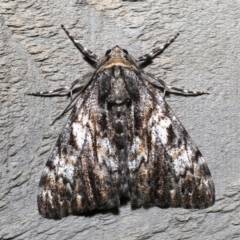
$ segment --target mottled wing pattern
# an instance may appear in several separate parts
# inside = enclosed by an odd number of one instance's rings
[[[103,79],[107,75],[102,75],[98,80],[94,77],[91,85],[85,90],[84,94],[80,97],[71,114],[55,146],[51,155],[48,160],[40,180],[40,187],[38,197],[38,204],[39,212],[44,216],[50,218],[61,218],[70,214],[77,214],[95,209],[110,208],[116,207],[120,205],[119,197],[117,193],[118,189],[118,161],[114,147],[110,141],[111,137],[107,133],[107,129],[111,127],[108,120],[105,107],[99,108],[99,99],[104,96],[99,95],[100,88],[108,86],[102,86],[101,82],[110,82]]]
[[[130,181],[131,188],[133,189],[131,197],[133,206],[150,205],[157,205],[163,207],[205,208],[212,205],[215,200],[215,193],[214,186],[209,169],[200,152],[184,128],[165,101],[162,98],[158,90],[146,81],[142,79],[139,83],[140,100],[138,106],[135,106],[135,115],[138,119],[140,124],[136,125],[135,134],[129,157]]]
[[[163,207],[206,208],[214,203],[214,185],[208,168],[199,151],[184,128],[163,99],[157,89],[144,79],[139,71],[133,71],[127,68],[114,66],[94,75],[92,82],[85,91],[76,104],[66,125],[56,144],[43,172],[40,183],[40,191],[38,197],[39,212],[44,216],[51,218],[60,218],[72,214],[77,214],[96,209],[107,209],[119,206],[121,197],[129,197],[133,207],[157,205]]]

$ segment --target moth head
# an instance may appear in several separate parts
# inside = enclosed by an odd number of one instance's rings
[[[128,55],[128,51],[119,47],[117,44],[116,46],[111,49],[107,50],[105,54],[105,56],[107,56],[111,58],[124,58]]]
[[[100,72],[106,69],[110,68],[114,66],[119,66],[136,70],[138,68],[134,60],[134,58],[129,55],[127,50],[123,49],[117,45],[112,48],[106,51],[105,55],[99,63],[97,67],[98,71],[99,72]]]

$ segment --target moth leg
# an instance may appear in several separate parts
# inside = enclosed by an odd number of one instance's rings
[[[80,83],[86,78],[87,78],[87,77],[92,75],[92,73],[87,73],[89,74],[86,74],[82,77],[81,77],[73,82],[68,86],[63,87],[59,87],[59,88],[48,91],[42,91],[34,93],[27,93],[27,95],[42,96],[50,96],[56,94],[56,93],[59,94],[64,91],[66,91],[66,93],[60,95],[68,95],[70,93],[72,98],[72,91],[75,86],[76,85]]]
[[[170,89],[166,91],[170,92],[175,93],[170,90],[174,90],[183,94],[184,95],[190,95],[194,96],[194,95],[198,96],[196,95],[210,94],[209,92],[205,91],[194,91],[186,89],[178,88],[174,87],[170,85],[168,85],[166,86]]]
[[[27,93],[27,95],[42,96],[50,96],[63,91],[67,91],[67,93],[61,95],[65,95],[69,94],[70,90],[71,92],[71,88],[70,86],[66,86],[64,87],[59,87],[59,88],[47,91],[42,91],[34,93]]]
[[[95,62],[98,62],[99,61],[99,57],[91,51],[84,47],[83,46],[80,42],[74,39],[74,38],[64,26],[65,25],[61,25],[61,26],[65,32],[74,44],[80,51],[84,56],[90,59]]]
[[[71,100],[71,101],[60,115],[56,118],[54,120],[51,125],[52,125],[58,120],[62,118],[67,112],[71,110],[74,106],[73,102],[77,99],[78,99],[81,93],[84,92],[84,91],[87,87],[89,83],[92,79],[91,77],[82,87],[81,89],[76,96],[72,99]],[[87,74],[90,75],[92,75],[92,73]]]
[[[191,96],[198,95],[209,94],[209,92],[201,91],[195,91],[179,88],[173,87],[175,86],[168,85],[162,80],[159,78],[150,73],[147,72],[143,70],[141,70],[141,72],[152,78],[157,81],[163,86],[164,90],[164,98],[166,92],[174,93],[176,93],[171,90],[173,90],[177,92],[179,92],[184,95],[193,95]]]
[[[141,56],[136,59],[137,62],[146,61],[148,60],[149,61],[153,60],[156,56],[162,53],[169,45],[175,41],[175,40],[179,35],[179,33],[176,34],[176,35],[172,37],[165,43],[160,47],[155,48],[149,53]]]
[[[78,100],[78,98],[83,91],[85,90],[87,85],[86,86],[82,88],[78,94],[72,99],[71,100],[71,101],[58,117],[56,117],[50,125],[54,125],[55,122],[60,119],[69,111],[74,107],[74,103],[72,106],[72,104],[77,98]]]

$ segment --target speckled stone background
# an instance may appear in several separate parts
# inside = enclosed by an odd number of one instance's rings
[[[240,161],[239,157],[240,145],[240,97],[239,93],[240,81],[240,1],[191,1],[149,0],[145,1],[97,0],[41,0],[0,0],[0,25],[1,29],[0,40],[0,162],[0,239],[122,239],[240,239]],[[131,210],[129,202],[121,207],[118,215],[111,213],[100,213],[87,216],[70,216],[59,221],[44,219],[38,214],[36,198],[40,176],[52,148],[66,120],[68,114],[54,125],[50,126],[51,122],[58,116],[69,102],[67,97],[45,98],[26,96],[25,93],[51,89],[68,84],[92,69],[73,45],[59,25],[64,24],[81,43],[101,56],[107,49],[117,44],[127,49],[133,55],[137,57],[160,45],[177,32],[181,33],[179,37],[147,70],[159,76],[169,84],[194,90],[209,90],[212,94],[195,97],[186,97],[172,94],[165,98],[188,131],[203,154],[210,168],[216,187],[216,205],[204,210],[166,209],[155,208]]]

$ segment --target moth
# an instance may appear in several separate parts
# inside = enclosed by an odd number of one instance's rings
[[[215,204],[215,189],[209,169],[200,152],[182,125],[164,99],[165,92],[176,92],[188,95],[199,95],[208,93],[185,90],[168,85],[162,80],[143,70],[144,65],[151,62],[155,57],[159,55],[177,38],[177,34],[160,47],[154,49],[148,54],[143,55],[135,59],[128,52],[117,45],[106,51],[105,55],[101,58],[81,45],[62,24],[63,29],[74,44],[80,51],[95,67],[94,72],[76,80],[69,87],[63,87],[50,91],[33,93],[29,95],[47,96],[53,94],[74,91],[79,84],[80,88],[74,104],[62,113],[65,114],[69,109],[73,108],[65,126],[56,143],[43,171],[39,185],[38,202],[38,210],[43,217],[59,219],[70,214],[79,214],[98,209],[110,209],[120,207],[122,197],[130,199],[132,208],[155,206],[164,207],[205,208]],[[163,94],[160,88],[164,90]]]

